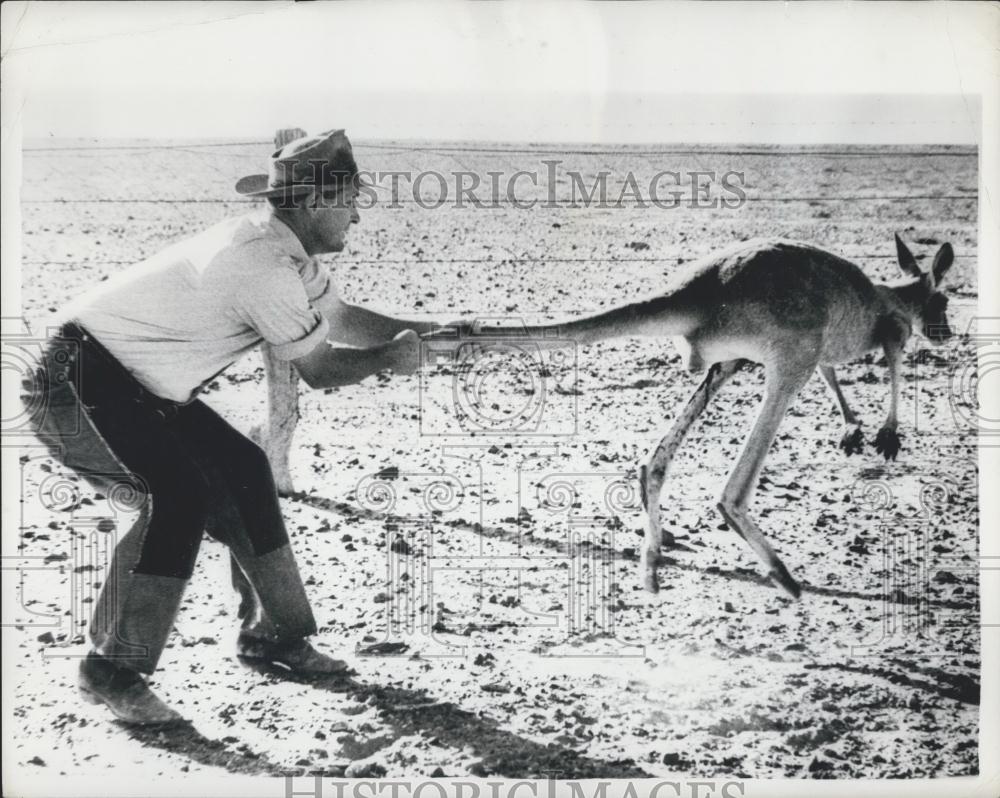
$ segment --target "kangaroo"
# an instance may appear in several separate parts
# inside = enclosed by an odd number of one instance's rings
[[[837,402],[846,428],[839,445],[847,455],[860,452],[863,442],[861,423],[850,408],[838,384],[834,366],[880,348],[884,351],[891,382],[887,416],[875,439],[876,451],[894,461],[901,447],[897,431],[903,349],[914,328],[936,344],[952,336],[947,317],[947,297],[938,289],[955,256],[949,243],[941,246],[926,274],[897,234],[895,238],[899,265],[905,277],[889,283],[873,283],[857,265],[814,246],[786,240],[752,240],[690,264],[666,292],[583,319],[558,324],[523,328],[516,332],[541,345],[553,336],[583,344],[621,336],[674,337],[689,372],[706,374],[667,433],[650,454],[639,475],[642,500],[648,519],[640,563],[644,587],[655,594],[659,588],[657,571],[662,539],[659,498],[670,463],[694,421],[721,387],[748,361],[763,364],[766,378],[765,395],[754,424],[716,505],[725,520],[745,541],[767,568],[769,579],[794,599],[802,590],[775,553],[748,511],[766,455],[788,408],[817,367]],[[478,329],[478,334],[502,334],[508,330]]]

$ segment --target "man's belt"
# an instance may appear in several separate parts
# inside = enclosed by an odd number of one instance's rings
[[[164,419],[172,418],[182,406],[173,401],[156,395],[143,386],[127,368],[91,333],[77,322],[67,322],[60,328],[57,338],[73,341],[78,344],[77,356],[79,360],[74,364],[74,371],[78,376],[81,364],[93,378],[107,380],[110,384],[101,385],[101,389],[117,388],[123,391],[126,396],[151,408]]]

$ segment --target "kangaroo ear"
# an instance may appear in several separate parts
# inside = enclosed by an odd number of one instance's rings
[[[932,272],[936,283],[940,283],[942,279],[954,262],[954,253],[950,243],[945,243],[939,250],[935,256],[932,268]]]
[[[895,236],[895,240],[897,251],[898,263],[903,272],[913,277],[921,277],[922,273],[913,255],[901,239],[897,233]]]

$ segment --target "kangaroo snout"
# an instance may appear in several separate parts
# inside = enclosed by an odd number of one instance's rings
[[[943,344],[954,336],[949,324],[937,324],[924,327],[924,336],[930,341],[935,344]]]

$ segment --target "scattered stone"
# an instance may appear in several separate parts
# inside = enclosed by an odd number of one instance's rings
[[[662,762],[665,766],[681,769],[688,769],[693,765],[683,754],[675,752],[668,752],[663,755]]]
[[[390,546],[390,550],[395,553],[409,555],[413,553],[413,550],[403,536],[397,535]]]
[[[383,641],[371,645],[360,648],[356,652],[361,656],[390,656],[402,654],[409,650],[409,645],[403,642]]]
[[[369,760],[362,760],[350,763],[345,770],[345,777],[350,778],[379,778],[384,777],[387,773],[387,769],[381,764],[377,762]]]
[[[811,773],[828,773],[834,769],[834,765],[830,762],[815,755],[807,770]]]

